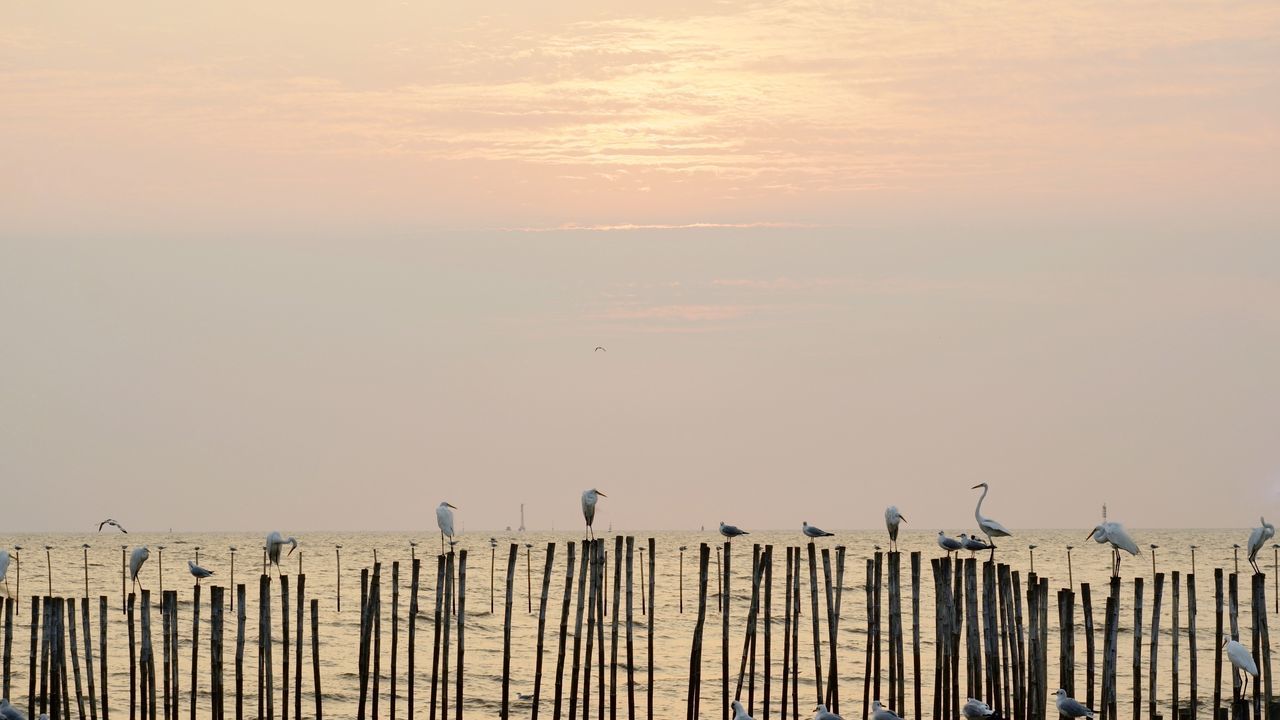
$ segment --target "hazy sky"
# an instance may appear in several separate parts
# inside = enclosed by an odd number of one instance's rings
[[[979,480],[994,485],[986,511],[1010,527],[1092,527],[1102,501],[1131,526],[1246,526],[1280,506],[1280,5],[1270,2],[540,2],[0,3],[0,480],[8,530],[82,529],[111,514],[129,527],[191,529],[399,529],[434,526],[433,505],[448,498],[471,529],[516,525],[521,500],[534,527],[577,527],[579,491],[603,489],[599,522],[621,528],[709,527],[723,519],[749,527],[876,527],[886,504],[897,503],[915,529],[967,529]]]

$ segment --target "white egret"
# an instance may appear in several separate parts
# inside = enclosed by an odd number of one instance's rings
[[[963,543],[959,540],[946,536],[944,531],[939,530],[937,540],[938,546],[949,554],[963,549]]]
[[[1272,538],[1275,534],[1275,526],[1266,522],[1265,518],[1260,517],[1260,526],[1252,530],[1248,540],[1248,559],[1256,574],[1260,572],[1256,560],[1256,556],[1268,540]]]
[[[140,587],[138,576],[141,568],[150,555],[148,547],[142,546],[134,549],[130,555],[129,564],[130,577],[132,582],[135,587]]]
[[[959,538],[964,549],[971,552],[971,557],[975,555],[977,551],[982,551],[990,549],[994,549],[994,546],[982,541],[974,536],[970,536],[962,533]]]
[[[1240,671],[1245,673],[1240,695],[1244,698],[1249,675],[1258,676],[1258,668],[1249,650],[1241,643],[1228,637],[1224,642],[1223,647],[1233,667],[1233,673]]]
[[[827,537],[834,536],[834,533],[824,531],[821,529],[811,525],[810,526],[805,520],[802,524],[802,532],[806,537],[813,538]]]
[[[880,702],[877,700],[872,702],[872,716],[873,720],[902,720],[895,712],[882,706]]]
[[[885,519],[886,525],[890,539],[890,544],[891,550],[897,550],[897,540],[900,522],[907,522],[906,518],[899,512],[896,506],[889,506],[885,511]]]
[[[825,704],[819,704],[815,709],[815,714],[813,720],[843,720],[842,717],[828,710]]]
[[[11,704],[7,698],[0,699],[0,720],[27,720],[26,714]]]
[[[7,571],[10,564],[10,553],[6,550],[0,550],[0,580],[4,581],[5,585],[6,597],[10,596],[7,578]]]
[[[999,522],[981,515],[981,507],[989,490],[988,483],[984,482],[976,485],[970,489],[982,488],[983,492],[975,508],[975,518],[981,531],[987,536],[993,559],[995,546],[993,538],[1011,536],[1011,532]]]
[[[595,510],[598,498],[608,496],[598,490],[593,488],[582,493],[581,500],[581,506],[589,538],[594,540],[594,535],[592,527],[595,515]]]
[[[293,537],[284,538],[279,531],[273,531],[266,536],[266,552],[269,565],[274,564],[277,569],[277,573],[281,575],[280,561],[282,548],[284,544],[288,544],[292,547],[287,555],[291,555],[298,545],[298,541]]]
[[[120,524],[115,520],[111,518],[108,518],[100,523],[97,531],[101,532],[105,526],[113,526],[121,532],[127,534],[128,531]]]
[[[1135,556],[1140,552],[1137,544],[1120,523],[1113,521],[1104,521],[1093,529],[1086,539],[1091,538],[1101,545],[1109,543],[1112,547],[1113,559],[1113,577],[1118,575],[1120,563],[1120,557],[1119,550],[1124,550]]]
[[[1070,719],[1080,718],[1084,717],[1093,718],[1094,714],[1092,710],[1083,704],[1068,696],[1064,689],[1058,689],[1054,694],[1056,701],[1056,706],[1060,714]]]
[[[974,698],[968,698],[962,709],[963,716],[969,720],[980,720],[993,716],[994,712],[991,707],[981,700]]]
[[[735,700],[731,704],[733,711],[733,720],[754,720],[745,710],[739,701]]]
[[[454,530],[454,515],[453,510],[458,508],[447,502],[441,502],[436,509],[437,523],[441,533],[441,552],[443,555],[444,549],[444,539],[447,535],[452,546],[455,531]]]
[[[190,560],[188,562],[189,570],[192,576],[196,578],[198,584],[201,579],[207,578],[213,575],[213,571],[211,571],[198,565],[194,561]]]
[[[721,535],[731,540],[736,537],[750,533],[736,526],[727,524],[722,521],[720,521],[719,531]]]

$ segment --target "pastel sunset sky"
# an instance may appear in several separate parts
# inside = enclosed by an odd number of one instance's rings
[[[131,527],[190,529],[405,529],[434,526],[433,506],[448,498],[472,529],[515,525],[522,500],[534,528],[578,526],[577,493],[593,485],[610,494],[600,518],[620,529],[694,528],[724,520],[750,527],[878,527],[885,504],[896,503],[919,530],[971,526],[974,482],[993,484],[987,511],[1009,527],[1092,527],[1102,501],[1130,526],[1246,526],[1280,507],[1280,9],[1275,2],[583,2],[0,2],[0,479],[22,511],[6,513],[11,530],[80,529],[110,514]]]

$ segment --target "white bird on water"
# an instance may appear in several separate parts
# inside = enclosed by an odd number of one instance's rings
[[[989,545],[992,551],[991,555],[993,560],[995,546],[993,537],[1009,537],[1012,533],[999,522],[981,515],[981,507],[989,490],[988,483],[984,482],[976,485],[970,489],[982,488],[983,492],[975,508],[975,518],[981,531],[987,536]]]
[[[805,520],[802,524],[802,533],[809,538],[817,538],[834,536],[834,533],[824,531],[821,529],[811,525],[810,526]]]
[[[872,702],[872,716],[873,720],[902,720],[895,712],[882,706],[880,702],[877,700]]]
[[[890,546],[891,550],[897,550],[897,540],[900,522],[907,522],[906,518],[899,512],[896,506],[889,506],[885,511],[885,519],[886,525],[890,539]]]
[[[0,699],[0,719],[5,720],[27,720],[26,714],[11,704],[7,698]]]
[[[949,554],[952,552],[957,552],[963,548],[963,543],[959,540],[946,536],[945,532],[940,530],[938,533],[937,542],[938,546]]]
[[[444,549],[444,538],[447,536],[452,547],[455,532],[454,525],[454,515],[453,510],[458,509],[449,502],[441,502],[436,509],[437,524],[441,532],[441,552],[443,555]]]
[[[607,495],[597,489],[593,488],[583,492],[581,498],[581,506],[586,525],[588,535],[590,539],[594,539],[593,525],[595,514],[596,505],[599,497],[607,497]]]
[[[982,551],[994,548],[994,546],[982,541],[974,536],[970,536],[962,533],[960,536],[960,541],[964,549],[971,552],[971,556],[978,551]]]
[[[131,580],[135,586],[139,586],[138,576],[142,566],[149,557],[149,550],[145,545],[134,549],[131,553],[129,561],[129,565]]]
[[[188,564],[191,575],[197,579],[197,584],[202,579],[212,576],[214,573],[211,571],[198,565],[193,560],[188,560]]]
[[[1264,546],[1275,534],[1275,526],[1266,522],[1265,518],[1260,517],[1260,526],[1252,530],[1248,540],[1248,559],[1256,574],[1261,572],[1257,564],[1256,559],[1257,554]]]
[[[978,699],[974,698],[968,698],[962,709],[963,716],[969,720],[980,720],[991,717],[994,713],[990,706]]]
[[[733,720],[754,720],[745,710],[739,701],[735,700],[731,704],[734,713]]]
[[[1093,711],[1082,703],[1068,696],[1064,689],[1058,689],[1054,694],[1056,701],[1056,706],[1060,714],[1070,719],[1080,718],[1084,717],[1091,718],[1095,717]]]
[[[1112,547],[1113,560],[1112,575],[1117,576],[1119,572],[1120,560],[1119,550],[1123,549],[1132,555],[1136,555],[1140,552],[1137,544],[1120,523],[1113,521],[1104,521],[1096,526],[1086,538],[1091,538],[1101,545],[1109,543]]]
[[[815,714],[813,720],[843,720],[842,717],[828,710],[825,704],[819,704],[815,709]]]
[[[1249,675],[1258,676],[1258,668],[1249,650],[1241,643],[1228,637],[1224,642],[1224,649],[1233,667],[1233,672],[1242,671],[1246,673],[1240,695],[1244,698]]]
[[[275,565],[278,575],[281,571],[280,566],[280,561],[281,551],[284,544],[289,544],[291,547],[288,555],[291,555],[293,551],[297,548],[298,542],[295,537],[284,538],[280,532],[273,531],[266,536],[266,548],[268,561],[269,565]]]
[[[733,525],[729,525],[722,521],[721,520],[719,530],[720,534],[725,537],[730,539],[751,533]]]

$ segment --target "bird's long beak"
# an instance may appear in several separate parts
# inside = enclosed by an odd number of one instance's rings
[[[453,509],[458,509],[457,506],[455,506],[450,503],[446,503],[447,506]]]
[[[900,521],[905,522],[907,522],[907,520],[905,517],[900,515],[899,517]]]
[[[604,493],[602,492],[597,490],[597,495],[598,495],[602,497],[609,497]]]
[[[286,556],[291,556],[292,552],[297,549],[296,548],[291,546],[291,548],[289,552]]]
[[[977,484],[977,485],[971,487],[971,489],[976,489],[982,486],[981,484]]]

